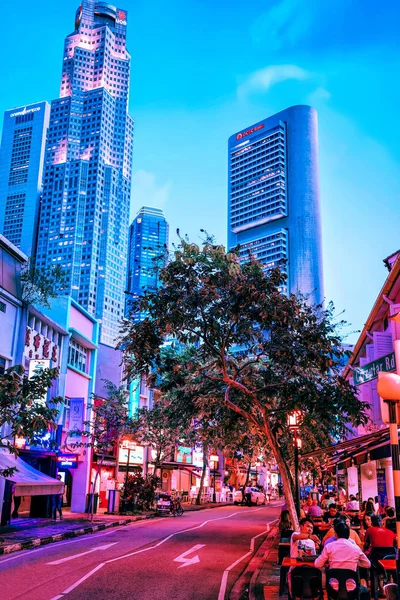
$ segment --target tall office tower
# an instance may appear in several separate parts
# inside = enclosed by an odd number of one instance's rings
[[[46,150],[42,208],[38,237],[37,266],[62,264],[66,275],[65,293],[70,295],[101,322],[100,342],[113,347],[118,334],[118,324],[124,313],[132,159],[133,121],[127,112],[129,91],[130,57],[126,48],[127,13],[105,2],[90,0],[84,0],[76,13],[75,30],[65,40],[60,97],[52,102],[48,139]]]
[[[24,253],[29,256],[34,256],[36,252],[36,244],[42,182],[43,165],[47,130],[49,122],[50,107],[47,102],[41,102],[5,111],[0,154],[0,232]]]
[[[255,124],[229,137],[228,244],[230,249],[240,243],[241,261],[247,260],[250,251],[267,269],[282,265],[288,276],[287,285],[283,291],[287,293],[301,293],[307,295],[311,303],[321,303],[324,297],[323,280],[319,180],[317,114],[313,108],[306,106],[294,106]]]
[[[130,300],[141,295],[144,290],[155,289],[160,285],[159,276],[159,270],[165,263],[165,258],[168,247],[169,227],[162,210],[144,206],[139,211],[129,229],[128,271],[127,288],[128,294],[126,308],[126,314],[130,314]],[[138,320],[142,315],[135,315]]]

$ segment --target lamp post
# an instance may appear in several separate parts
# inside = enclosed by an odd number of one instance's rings
[[[209,456],[210,466],[211,471],[212,469],[213,475],[213,501],[215,504],[216,500],[216,494],[215,481],[216,471],[218,468],[218,462],[219,458],[217,454],[213,454]]]
[[[382,421],[389,424],[390,432],[390,443],[392,462],[393,485],[395,498],[396,528],[397,540],[400,540],[400,457],[399,446],[398,425],[400,422],[400,375],[393,373],[379,372],[378,377],[377,389],[378,393],[386,407],[381,405]],[[397,571],[400,572],[400,550],[398,547],[396,556],[397,564]],[[395,345],[396,349],[400,349],[400,340],[396,340]]]
[[[299,475],[299,448],[301,448],[301,440],[298,436],[298,431],[302,416],[302,411],[296,410],[288,415],[288,424],[289,430],[293,432],[294,452],[294,465],[295,487],[295,501],[297,516],[300,517],[300,498]]]

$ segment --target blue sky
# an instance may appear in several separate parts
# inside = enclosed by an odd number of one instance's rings
[[[399,156],[400,151],[399,98],[400,47],[397,40],[400,4],[393,0],[378,3],[371,0],[232,0],[152,0],[120,0],[128,12],[128,45],[132,58],[130,112],[135,120],[135,146],[132,215],[145,203],[163,208],[171,227],[171,240],[177,227],[195,241],[201,227],[214,234],[219,242],[226,243],[227,199],[227,138],[234,132],[294,104],[312,104],[319,112],[320,162],[325,293],[352,324],[349,330],[362,328],[386,275],[382,259],[400,247]],[[2,88],[0,110],[58,96],[64,36],[72,31],[78,0],[41,1],[40,6],[27,0],[20,0],[16,9],[11,2],[2,6],[3,32]]]

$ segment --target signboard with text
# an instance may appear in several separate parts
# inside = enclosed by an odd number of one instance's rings
[[[396,353],[392,352],[373,361],[362,366],[355,368],[353,373],[354,379],[354,385],[360,385],[367,382],[377,378],[379,372],[390,372],[396,370],[396,365],[395,354]]]

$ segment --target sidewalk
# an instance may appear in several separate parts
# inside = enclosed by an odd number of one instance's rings
[[[72,513],[64,508],[62,521],[42,518],[19,517],[18,519],[13,519],[10,526],[0,528],[0,555],[36,547],[47,544],[92,533],[113,527],[121,526],[134,522],[156,517],[153,511],[134,516],[124,516],[104,514],[95,514],[92,522],[85,513]],[[184,502],[183,507],[185,512],[202,510],[228,505],[225,503],[210,503],[197,506]]]

